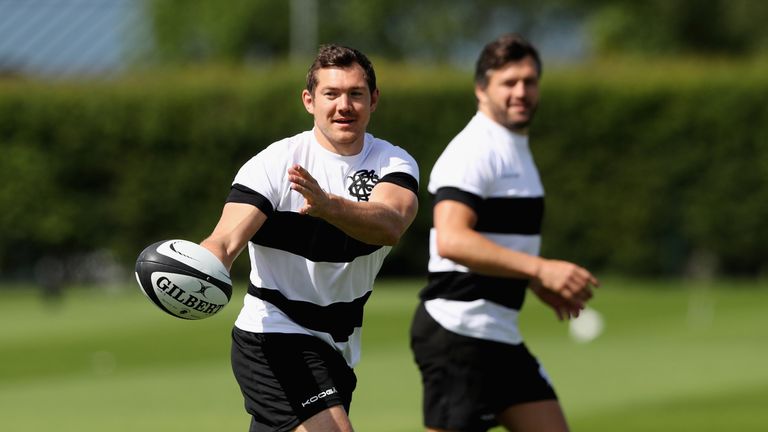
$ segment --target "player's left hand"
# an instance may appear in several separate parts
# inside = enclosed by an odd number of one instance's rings
[[[568,300],[558,293],[545,288],[539,283],[532,280],[530,288],[542,302],[554,310],[559,320],[561,321],[565,319],[567,320],[578,317],[580,312],[584,308],[583,304],[580,306],[573,302]]]
[[[288,179],[291,183],[291,189],[301,194],[305,200],[305,204],[299,211],[300,214],[306,214],[321,217],[327,210],[331,203],[331,196],[325,191],[320,186],[311,174],[298,163],[288,169]]]

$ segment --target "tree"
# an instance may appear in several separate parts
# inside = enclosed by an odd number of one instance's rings
[[[564,0],[573,6],[589,10],[588,21],[591,38],[598,55],[630,54],[635,55],[711,55],[744,56],[763,55],[768,53],[768,28],[764,24],[768,19],[768,3],[760,0],[647,0],[643,1],[619,0]]]
[[[162,63],[208,61],[242,62],[252,58],[272,58],[286,55],[289,48],[289,3],[285,1],[259,0],[229,0],[225,2],[205,0],[148,0],[150,17],[152,24],[158,59]]]
[[[305,0],[316,1],[317,43],[335,42],[353,46],[373,56],[397,60],[412,60],[436,63],[451,61],[463,52],[472,52],[472,58],[483,43],[503,32],[515,31],[541,39],[563,32],[563,23],[583,22],[587,29],[586,36],[597,56],[618,55],[714,55],[749,56],[768,54],[768,2],[757,0],[522,0],[512,2],[501,0]],[[216,61],[242,62],[254,59],[278,59],[290,54],[291,25],[302,25],[291,22],[291,5],[299,2],[269,0],[148,0],[160,62]]]
[[[518,1],[514,7],[502,0],[478,0],[471,2],[454,0],[317,0],[318,41],[347,44],[360,49],[370,55],[397,60],[409,59],[436,62],[449,61],[457,49],[468,43],[484,41],[503,31],[520,30],[530,26],[528,18],[535,9],[533,0]],[[159,60],[167,62],[212,61],[227,61],[240,62],[253,58],[280,58],[288,56],[290,49],[290,2],[270,0],[232,0],[225,2],[209,0],[148,0]]]

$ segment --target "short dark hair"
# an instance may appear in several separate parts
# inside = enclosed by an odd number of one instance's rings
[[[362,53],[356,49],[332,44],[321,45],[315,58],[308,71],[306,88],[310,94],[314,94],[315,87],[317,86],[317,71],[322,68],[333,67],[339,67],[344,68],[352,66],[356,63],[360,65],[363,70],[368,87],[371,94],[376,88],[376,78],[373,66],[367,57]]]
[[[500,36],[486,45],[482,51],[476,63],[475,74],[475,83],[484,88],[488,85],[488,71],[502,68],[507,63],[519,61],[526,57],[531,56],[536,64],[538,75],[541,76],[542,72],[542,65],[538,52],[534,46],[518,33],[508,33]]]

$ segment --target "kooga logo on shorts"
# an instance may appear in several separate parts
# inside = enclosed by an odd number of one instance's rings
[[[323,391],[318,394],[311,397],[304,402],[302,403],[302,407],[306,407],[308,405],[318,401],[319,400],[326,397],[331,395],[337,393],[337,390],[333,387]]]

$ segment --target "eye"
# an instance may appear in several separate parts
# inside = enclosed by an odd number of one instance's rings
[[[524,81],[526,86],[535,86],[538,82],[539,81],[535,78],[529,78]]]
[[[508,87],[512,88],[516,86],[518,82],[517,80],[506,80],[508,81],[504,81],[503,85],[507,87]]]

